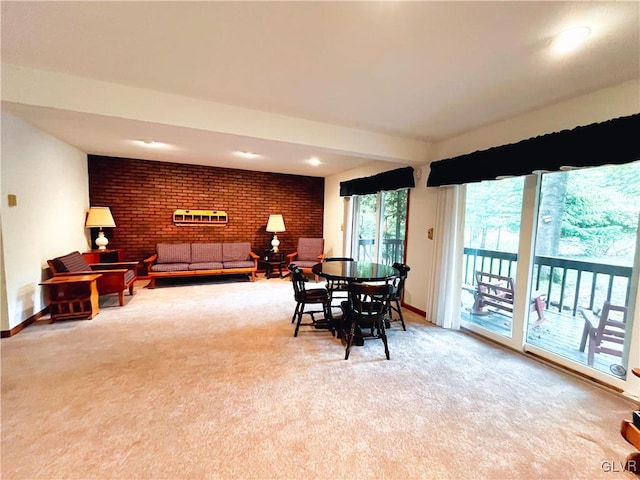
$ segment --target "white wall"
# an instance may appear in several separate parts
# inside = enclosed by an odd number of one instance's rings
[[[640,112],[640,78],[625,83],[543,108],[539,110],[475,130],[432,145],[430,162],[510,143],[545,134],[633,114]],[[427,230],[435,225],[435,188],[425,188],[429,170],[427,162],[423,168],[420,180],[410,194],[407,243],[407,263],[411,268],[405,286],[405,303],[423,311],[428,311],[426,303],[427,293],[431,287],[427,281],[433,262],[433,242],[427,239]],[[340,226],[344,222],[343,201],[339,196],[339,182],[397,168],[397,163],[388,167],[368,172],[361,168],[326,178],[325,189],[324,235],[328,249],[341,252],[342,244]]]
[[[2,257],[0,284],[3,288],[1,331],[9,330],[45,308],[41,288],[38,284],[42,281],[47,259],[76,250],[85,251],[89,245],[84,225],[85,213],[89,205],[87,156],[82,152],[52,137],[17,118],[3,109],[1,119],[1,189],[0,226]],[[9,208],[7,194],[17,195],[17,206]]]

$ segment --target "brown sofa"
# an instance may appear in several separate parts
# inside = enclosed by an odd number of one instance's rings
[[[247,274],[251,281],[255,281],[259,256],[254,253],[249,242],[229,242],[227,243],[160,243],[156,245],[156,253],[144,260],[150,280],[149,288],[154,288],[156,278],[163,278],[220,275]]]
[[[89,264],[80,252],[76,251],[47,261],[53,276],[72,275],[95,274],[102,274],[97,280],[98,295],[103,295],[117,293],[120,307],[124,305],[124,291],[128,289],[130,295],[133,295],[134,283],[137,278],[137,270],[138,262],[96,263]]]

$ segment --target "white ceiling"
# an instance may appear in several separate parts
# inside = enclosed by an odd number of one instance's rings
[[[270,136],[248,135],[245,129],[200,128],[170,120],[178,114],[172,110],[162,122],[141,112],[136,117],[74,108],[74,102],[53,107],[33,99],[9,100],[3,89],[3,105],[18,116],[87,153],[162,160],[316,176],[331,175],[377,159],[415,165],[428,160],[400,153],[375,155],[368,147],[338,146],[323,127],[335,126],[353,134],[364,145],[368,134],[385,143],[426,145],[573,97],[640,77],[640,2],[628,2],[454,2],[403,2],[390,0],[362,2],[244,2],[100,2],[1,2],[3,83],[5,66],[18,66],[184,97],[210,107],[209,102],[269,113],[261,121],[285,119],[307,129],[304,139],[294,141],[285,133]],[[570,56],[560,57],[551,53],[550,42],[555,33],[576,25],[588,25],[592,31],[583,49]],[[146,150],[131,143],[131,139],[153,139],[173,145],[172,151]],[[233,157],[233,150],[254,151],[265,156],[257,162]],[[318,168],[305,162],[313,155],[323,162]],[[115,95],[106,104],[119,102]]]

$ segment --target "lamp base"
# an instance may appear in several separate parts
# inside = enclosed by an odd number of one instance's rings
[[[97,238],[96,238],[95,242],[98,247],[99,250],[105,250],[108,243],[108,239],[104,236],[104,232],[100,231]]]
[[[278,248],[280,244],[280,242],[278,238],[277,239],[277,234],[274,234],[273,238],[271,242],[272,247],[272,251],[275,253],[278,253]]]

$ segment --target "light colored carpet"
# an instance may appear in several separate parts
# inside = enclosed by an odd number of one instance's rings
[[[303,327],[298,338],[292,337],[293,290],[287,280],[261,279],[254,283],[243,281],[186,284],[149,289],[138,287],[120,308],[115,297],[102,297],[100,314],[92,320],[73,320],[49,324],[41,320],[13,337],[2,340],[2,479],[457,479],[511,479],[636,478],[620,465],[633,449],[619,434],[620,423],[636,406],[626,399],[465,333],[440,329],[407,311],[408,332],[395,325],[389,333],[391,361],[385,360],[382,343],[372,340],[354,349],[346,362],[342,343],[327,332]]]

